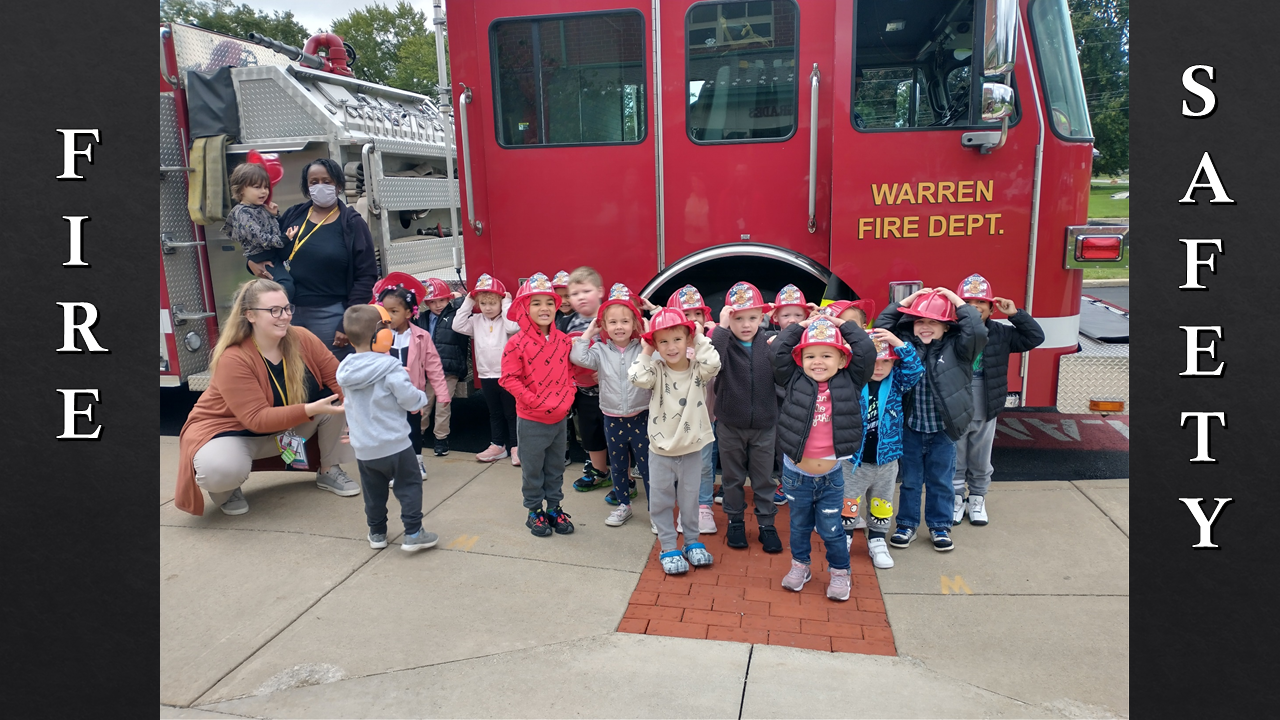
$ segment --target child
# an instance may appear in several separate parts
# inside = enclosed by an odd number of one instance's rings
[[[784,388],[785,399],[778,418],[778,439],[784,455],[783,487],[791,504],[790,529],[791,567],[780,583],[784,588],[799,592],[811,578],[810,563],[811,536],[816,529],[825,546],[830,580],[826,593],[828,599],[847,601],[851,590],[849,551],[838,518],[844,494],[841,460],[860,457],[864,432],[859,396],[874,370],[876,349],[861,326],[835,318],[818,317],[793,324],[775,338],[772,358],[776,382]]]
[[[892,330],[899,338],[916,346],[926,370],[925,376],[911,392],[911,397],[906,403],[906,426],[903,433],[902,478],[896,529],[889,543],[895,547],[906,548],[916,536],[919,522],[922,484],[925,491],[925,518],[936,551],[945,552],[954,548],[950,533],[952,518],[949,505],[954,493],[951,482],[954,475],[955,443],[972,420],[974,409],[971,387],[972,365],[986,344],[987,334],[978,310],[966,304],[951,290],[923,288],[905,299],[886,308],[875,322],[875,327]]]
[[[273,280],[282,286],[291,302],[294,297],[294,281],[277,254],[284,244],[277,217],[279,209],[276,203],[269,201],[271,185],[267,170],[260,164],[247,162],[237,166],[228,179],[232,196],[237,203],[228,214],[224,229],[228,237],[242,245],[245,259],[257,263],[270,263],[267,268]]]
[[[702,468],[699,495],[699,534],[715,534],[717,530],[711,505],[715,502],[719,502],[715,485],[715,471],[718,449],[715,439],[716,418],[714,405],[715,379],[711,378],[707,381],[706,400],[713,436],[712,442],[702,447]],[[670,296],[667,307],[682,311],[687,320],[704,328],[704,334],[714,328],[714,323],[709,322],[712,312],[705,302],[700,292],[691,285],[685,285]]]
[[[422,527],[422,474],[411,444],[405,413],[419,411],[428,404],[427,396],[413,385],[401,361],[374,349],[376,334],[380,348],[390,332],[382,328],[382,318],[377,308],[369,305],[357,305],[345,310],[343,325],[354,352],[342,360],[335,376],[343,391],[350,444],[356,456],[363,490],[370,547],[379,549],[387,547],[387,502],[390,486],[400,504],[405,533],[401,550],[412,552],[434,547],[439,538]]]
[[[809,317],[811,308],[806,302],[803,294],[794,284],[788,284],[782,288],[776,296],[770,318],[779,331]],[[775,440],[773,478],[777,481],[781,476],[783,464],[782,453]],[[780,485],[774,493],[773,502],[777,505],[786,505],[786,497]],[[777,398],[780,406],[784,397],[782,387],[777,387]]]
[[[427,392],[430,400],[427,410],[423,414],[423,430],[431,418],[431,411],[434,404],[434,455],[445,456],[451,451],[448,442],[451,420],[451,404],[441,398],[451,398],[460,379],[467,376],[470,353],[470,339],[465,335],[454,331],[452,326],[458,308],[462,305],[461,293],[451,291],[445,282],[437,278],[429,278],[426,282],[425,304],[428,310],[415,320],[416,324],[430,333],[440,356],[445,376],[446,395],[439,395],[434,392]]]
[[[599,384],[597,373],[587,369],[578,368],[573,377],[577,390],[573,405],[578,440],[589,457],[582,477],[572,483],[575,490],[585,492],[611,485],[603,416],[600,411]],[[604,291],[601,276],[592,268],[584,266],[576,269],[569,275],[567,290],[570,305],[575,312],[557,320],[557,327],[562,333],[572,336],[583,333],[596,317],[601,306]]]
[[[675,546],[677,535],[673,513],[676,506],[693,518],[698,501],[703,448],[712,442],[711,421],[706,409],[707,381],[719,372],[720,357],[702,332],[701,326],[690,322],[677,309],[663,308],[652,317],[643,336],[644,350],[629,369],[630,383],[652,391],[648,416],[649,461],[651,477],[650,511],[657,528],[661,551],[660,560],[666,574],[682,574],[690,568],[710,565],[714,559],[698,539],[698,525],[684,527],[684,547],[678,551]],[[695,351],[693,361],[687,356],[690,343]]]
[[[745,504],[744,483],[750,476],[761,545],[766,553],[781,553],[782,545],[773,524],[776,507],[772,502],[777,484],[771,477],[778,409],[774,387],[774,377],[768,340],[773,334],[760,330],[760,323],[770,308],[754,285],[739,281],[728,290],[719,325],[713,331],[712,342],[720,357],[723,369],[716,386],[717,430],[721,464],[723,469],[724,509],[729,520],[726,542],[729,547],[741,549],[748,546],[744,522]]]
[[[502,356],[500,385],[515,396],[518,434],[521,449],[522,491],[528,515],[526,525],[535,536],[546,537],[552,533],[569,534],[575,529],[561,506],[566,438],[565,419],[575,396],[569,361],[571,340],[554,326],[554,315],[560,301],[545,274],[535,273],[519,290],[507,313],[507,318],[516,320],[521,328],[506,344]]]
[[[872,376],[861,392],[864,433],[862,451],[858,457],[844,463],[844,522],[847,545],[851,546],[854,529],[848,521],[850,515],[857,518],[859,502],[864,493],[870,497],[868,539],[868,550],[875,567],[883,569],[892,568],[894,564],[886,546],[886,537],[893,514],[892,501],[898,469],[897,459],[902,455],[902,414],[903,395],[916,385],[925,370],[913,345],[905,343],[886,329],[866,330],[873,341],[877,352]]]
[[[510,336],[519,331],[519,325],[506,317],[512,303],[511,297],[501,282],[483,273],[477,280],[475,287],[459,308],[453,322],[454,331],[474,338],[476,370],[488,408],[491,432],[491,443],[487,449],[476,455],[477,461],[489,463],[511,456],[512,466],[519,466],[515,398],[499,385],[503,350]]]
[[[860,327],[867,327],[869,318],[874,316],[875,301],[867,298],[854,301],[847,300],[835,301],[822,308],[820,312],[831,317],[837,317],[843,321],[855,323]],[[866,527],[866,522],[860,515],[861,496],[854,496],[851,498],[847,497],[842,511],[842,521],[846,532],[851,539],[852,531]]]
[[[400,272],[394,272],[374,285],[375,302],[387,311],[393,336],[390,354],[399,360],[406,369],[415,388],[426,391],[428,384],[446,405],[452,397],[446,390],[446,382],[440,358],[430,334],[410,322],[418,316],[419,300],[426,293],[423,285],[413,276]],[[410,425],[410,439],[423,479],[426,480],[426,471],[421,456],[422,447],[421,414],[416,411],[409,413],[407,419]]]
[[[958,526],[964,515],[967,504],[970,524],[980,526],[989,523],[984,500],[993,472],[990,460],[997,416],[1004,408],[1008,389],[1008,366],[1010,354],[1028,351],[1043,343],[1045,336],[1039,324],[1024,310],[1018,309],[1012,301],[994,296],[989,282],[982,275],[972,274],[960,284],[957,293],[967,304],[978,309],[988,335],[988,342],[972,366],[973,418],[956,442],[956,457],[953,487],[955,494],[953,510],[953,524]],[[1012,326],[991,320],[993,305],[1008,317]],[[966,484],[968,488],[967,501],[965,497]]]
[[[569,313],[568,308],[570,307],[568,286],[569,284],[569,275],[565,270],[560,270],[554,276],[552,280],[552,286],[561,300],[560,306],[556,313],[557,325],[563,317],[567,317]]]
[[[615,497],[621,501],[604,523],[612,527],[621,526],[632,517],[630,498],[629,456],[634,453],[649,499],[649,446],[647,432],[651,392],[629,383],[628,372],[641,353],[641,317],[628,288],[620,282],[612,287],[608,297],[583,335],[574,338],[570,357],[573,364],[599,372],[599,397]],[[603,332],[604,337],[593,341]]]

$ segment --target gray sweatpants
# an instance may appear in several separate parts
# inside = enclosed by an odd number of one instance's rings
[[[530,510],[544,508],[553,508],[559,505],[563,498],[563,479],[567,444],[566,423],[563,419],[555,423],[547,424],[523,418],[517,418],[522,480],[523,505]]]
[[[776,510],[773,497],[779,482],[772,477],[776,428],[756,429],[736,428],[720,420],[717,424],[718,442],[722,472],[722,482],[724,509],[730,521],[742,521],[745,513],[745,481],[750,477],[758,526],[773,526]]]
[[[953,487],[956,495],[964,495],[967,483],[969,495],[985,496],[991,481],[993,470],[991,462],[992,449],[996,426],[996,418],[987,419],[985,385],[983,377],[975,377],[971,385],[975,409],[974,417],[956,444],[955,474],[953,478]]]
[[[850,461],[842,461],[845,481],[844,497],[850,500],[863,497],[868,510],[868,522],[870,529],[883,530],[888,528],[893,515],[893,499],[898,468],[898,461],[894,460],[884,464],[863,463],[854,470]]]
[[[406,534],[416,534],[422,527],[422,476],[417,454],[411,446],[395,454],[373,460],[357,460],[363,492],[367,523],[372,534],[387,534],[387,507],[390,481],[396,481],[393,490],[401,508],[401,518]]]
[[[650,515],[657,529],[662,552],[675,551],[677,536],[673,511],[678,505],[681,516],[692,519],[685,526],[685,545],[698,541],[699,490],[702,471],[702,454],[701,450],[678,456],[665,456],[655,453],[650,449],[648,464],[650,479]]]

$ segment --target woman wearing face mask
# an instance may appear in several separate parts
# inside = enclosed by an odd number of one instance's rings
[[[342,317],[345,309],[353,305],[367,303],[378,275],[370,229],[358,213],[339,199],[345,180],[341,167],[331,159],[319,158],[304,166],[302,174],[302,191],[311,199],[286,209],[280,217],[280,227],[286,241],[276,262],[285,263],[295,282],[293,325],[306,328],[330,345],[334,355],[340,359],[350,351],[347,339],[342,330]],[[268,264],[248,262],[250,271],[261,277],[269,278]]]

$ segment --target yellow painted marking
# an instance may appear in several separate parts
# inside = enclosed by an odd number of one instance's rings
[[[447,547],[447,549],[455,549],[465,551],[470,551],[478,539],[478,536],[474,536],[462,535],[451,542]]]
[[[941,593],[945,595],[954,593],[957,594],[961,591],[969,595],[973,594],[972,590],[968,587],[961,575],[957,575],[953,578],[943,575],[941,575]]]

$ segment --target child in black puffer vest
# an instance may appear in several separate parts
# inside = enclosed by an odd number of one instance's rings
[[[426,312],[420,313],[414,322],[429,332],[440,356],[449,393],[453,394],[460,380],[467,377],[470,352],[470,337],[452,330],[457,310],[463,302],[461,293],[451,291],[445,282],[437,278],[430,278],[424,281],[426,295],[423,305]],[[451,402],[437,403],[434,392],[428,390],[429,403],[422,413],[423,432],[434,417],[434,455],[439,456],[448,455],[451,417]]]

